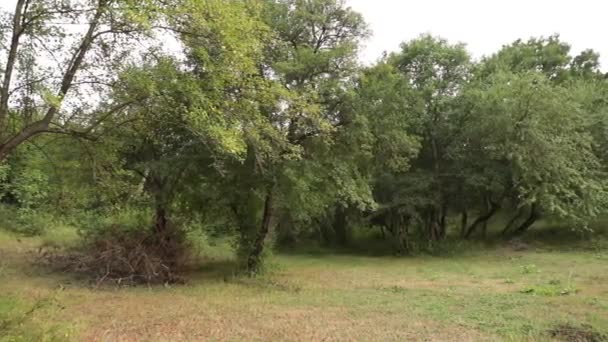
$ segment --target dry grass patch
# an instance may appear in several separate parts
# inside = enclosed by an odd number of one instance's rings
[[[230,259],[208,260],[190,274],[190,285],[166,288],[162,286],[119,289],[112,287],[91,288],[91,284],[29,265],[25,256],[39,245],[30,240],[19,243],[0,240],[0,255],[4,255],[0,294],[7,293],[23,300],[54,295],[61,309],[36,313],[36,320],[49,325],[69,323],[75,330],[68,340],[83,341],[192,341],[208,340],[299,341],[321,340],[328,341],[532,341],[553,339],[548,330],[565,323],[588,324],[601,334],[608,334],[608,290],[603,286],[608,276],[608,264],[586,252],[553,252],[523,251],[516,257],[504,255],[502,251],[487,251],[465,256],[404,258],[382,258],[347,256],[279,256],[274,258],[272,272],[264,277],[251,279],[234,277]],[[580,291],[570,296],[550,297],[519,293],[522,288],[554,281],[572,282]]]
[[[345,309],[286,309],[282,307],[266,306],[260,309],[246,306],[238,310],[232,310],[224,308],[219,312],[217,308],[196,312],[192,315],[183,315],[176,317],[149,317],[139,322],[130,321],[126,322],[115,321],[107,327],[93,328],[82,337],[88,341],[190,341],[211,340],[234,341],[392,341],[414,340],[419,341],[446,341],[455,338],[460,341],[484,341],[493,339],[474,330],[427,321],[377,314],[365,316],[352,315]]]

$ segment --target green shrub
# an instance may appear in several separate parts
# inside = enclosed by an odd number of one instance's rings
[[[42,211],[38,211],[28,208],[18,208],[4,205],[0,205],[0,222],[2,222],[2,226],[0,228],[6,230],[19,234],[29,236],[37,236],[42,234],[46,231],[58,225],[58,220],[52,214]]]
[[[528,265],[525,265],[521,266],[521,270],[522,274],[529,274],[540,273],[540,271],[536,265],[532,264]]]
[[[88,211],[81,212],[72,216],[70,224],[78,228],[79,232],[84,236],[94,235],[103,232],[108,229],[117,229],[134,231],[148,229],[152,226],[152,214],[149,210],[145,210],[138,208],[126,207],[106,212]]]
[[[578,289],[573,285],[570,279],[568,280],[567,284],[564,284],[559,280],[554,279],[545,284],[536,285],[530,286],[525,288],[520,291],[522,293],[549,297],[556,296],[562,296],[574,294],[578,293]]]

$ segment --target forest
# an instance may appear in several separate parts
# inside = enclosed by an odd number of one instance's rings
[[[0,283],[0,341],[5,330],[7,341],[50,340],[213,340],[360,340],[528,340],[551,336],[571,341],[603,341],[608,331],[607,277],[608,232],[602,225],[608,209],[608,74],[600,66],[600,55],[591,49],[576,54],[561,36],[523,37],[482,58],[473,58],[466,45],[424,33],[368,65],[359,61],[360,50],[372,33],[362,16],[340,0],[16,0],[14,9],[1,16],[0,31]],[[68,337],[74,326],[49,339],[34,334],[58,334],[40,322],[53,315],[53,325],[74,319],[46,307],[54,288],[75,287],[73,295],[111,302],[100,289],[123,288],[131,298],[115,304],[135,307],[137,299],[187,306],[190,286],[211,284],[205,297],[231,290],[230,312],[218,316],[232,317],[250,330],[212,334],[213,317],[207,311],[202,335],[164,330],[161,335],[146,335],[155,314],[137,331],[111,323],[101,338],[101,330]],[[500,288],[528,279],[527,287],[498,300],[501,314],[499,321],[477,322],[491,304],[469,287],[453,295],[478,306],[475,316],[440,318],[428,306],[407,309],[428,321],[447,319],[456,329],[429,331],[436,324],[400,326],[391,319],[399,310],[392,295],[456,310],[451,296],[418,293],[409,283],[429,270],[445,290],[459,285],[459,277],[502,277]],[[379,294],[354,291],[364,284],[375,287],[374,277],[392,279],[380,288],[386,311],[375,318],[395,335],[379,335],[376,325],[347,314],[359,328],[352,330],[338,311],[320,311],[320,320],[336,323],[336,331],[327,332],[312,312],[302,308],[289,319],[315,325],[304,331],[270,307],[268,317],[283,317],[279,328],[247,320],[255,306],[266,305],[264,291],[279,292],[278,301],[289,307],[309,307],[291,297],[314,289],[346,287],[343,301],[332,302],[362,313],[381,309],[360,298],[382,301]],[[543,319],[558,310],[567,322],[549,331],[552,321],[526,323],[525,309],[508,311],[529,306]],[[333,300],[314,291],[316,310]],[[535,260],[507,272],[506,267],[520,258]],[[238,311],[238,293],[252,301]],[[223,310],[218,299],[206,299],[215,310]],[[158,295],[137,292],[158,287]],[[398,335],[423,330],[428,335]],[[578,277],[582,290],[571,284]]]

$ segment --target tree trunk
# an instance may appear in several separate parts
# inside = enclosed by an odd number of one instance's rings
[[[426,217],[426,229],[429,242],[430,241],[434,241],[435,237],[435,229],[434,225],[435,221],[434,216],[434,209],[430,209],[427,214]]]
[[[477,229],[480,225],[484,224],[489,220],[497,213],[501,206],[494,202],[490,202],[490,210],[489,210],[483,215],[477,218],[473,223],[468,229],[465,235],[466,240],[467,239],[471,237],[471,236]]]
[[[514,235],[521,235],[528,231],[529,229],[540,217],[536,204],[533,204],[530,209],[530,213],[527,219],[514,231]]]
[[[441,208],[441,212],[439,222],[438,221],[440,231],[439,232],[439,238],[443,240],[444,239],[446,238],[447,234],[447,222],[448,206],[448,202],[446,201],[445,200]]]
[[[177,238],[177,232],[172,229],[169,218],[168,217],[166,208],[161,204],[157,205],[154,217],[154,225],[153,240],[157,243],[164,260],[163,263],[172,268],[177,266],[179,262],[178,253],[179,244]]]
[[[402,215],[396,213],[392,216],[391,223],[393,226],[393,231],[395,231],[399,246],[399,255],[407,255],[410,253],[409,244],[409,217],[405,217]]]
[[[154,229],[156,234],[162,235],[166,234],[168,228],[167,225],[168,220],[167,219],[166,209],[161,205],[157,205],[155,214],[154,219]]]
[[[462,211],[461,216],[461,231],[460,233],[461,237],[465,237],[467,225],[468,225],[468,214],[466,209]]]
[[[271,227],[274,211],[274,207],[272,189],[269,189],[266,195],[264,206],[264,210],[261,225],[258,231],[251,250],[248,257],[247,264],[247,269],[250,275],[257,273],[260,270],[262,254],[264,249],[265,242]]]
[[[348,231],[347,222],[346,209],[341,206],[342,205],[337,205],[335,211],[333,225],[332,224],[335,234],[336,238],[336,242],[341,246],[346,246],[348,243]]]
[[[509,232],[514,226],[517,221],[523,217],[524,211],[520,209],[519,208],[516,214],[507,224],[501,233],[502,236],[506,236]]]
[[[432,208],[429,212],[428,220],[427,223],[427,227],[430,241],[439,241],[441,237],[441,234],[440,219],[438,219],[438,211],[436,208]]]
[[[407,227],[402,224],[396,224],[398,225],[394,228],[395,232],[396,230],[398,243],[399,253],[401,255],[405,255],[409,254],[408,238]]]
[[[78,47],[73,53],[66,70],[62,77],[60,88],[57,94],[57,98],[60,99],[59,104],[50,106],[44,115],[41,119],[28,125],[23,128],[15,135],[8,137],[0,137],[0,162],[4,160],[14,149],[26,141],[43,133],[48,132],[51,122],[59,111],[62,101],[72,86],[77,73],[81,68],[84,62],[85,57],[91,48],[94,41],[99,35],[95,33],[100,23],[102,17],[109,5],[109,1],[99,1],[92,20],[88,24],[88,29],[82,38]],[[23,13],[18,15],[25,1],[19,0],[17,3],[16,13],[14,18],[13,37],[9,53],[3,85],[0,89],[0,119],[0,130],[5,130],[6,120],[8,113],[8,105],[10,93],[8,87],[11,81],[11,71],[14,66],[15,60],[10,60],[16,56],[19,45],[19,37],[23,32],[23,28],[16,23]]]
[[[13,18],[12,33],[11,44],[7,54],[7,61],[4,70],[4,76],[0,90],[0,142],[5,138],[3,134],[7,131],[8,123],[8,107],[13,70],[14,70],[18,55],[18,51],[20,43],[20,39],[24,32],[22,26],[22,18],[25,13],[23,10],[26,0],[18,0],[16,6]],[[5,153],[0,153],[0,161],[2,161],[4,157]]]
[[[486,220],[485,220],[482,225],[482,238],[484,239],[487,237],[488,221],[490,219]],[[492,206],[491,202],[487,197],[486,200],[486,212],[491,212],[492,208]]]
[[[435,132],[431,130],[430,135],[430,140],[432,152],[433,164],[433,169],[435,178],[436,186],[435,190],[439,196],[438,202],[441,203],[441,207],[434,206],[431,211],[429,222],[429,232],[431,241],[437,241],[442,238],[445,221],[445,214],[442,210],[446,203],[441,184],[441,176],[440,153]],[[436,118],[432,121],[436,121],[438,116],[436,112],[432,115]]]

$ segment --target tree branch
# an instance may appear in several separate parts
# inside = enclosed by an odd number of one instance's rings
[[[25,0],[18,0],[16,6],[13,19],[13,26],[11,43],[4,72],[4,77],[2,85],[0,89],[0,135],[5,132],[8,113],[8,105],[10,92],[9,91],[13,72],[17,58],[17,54],[19,47],[21,35],[23,34],[22,25],[21,23],[23,15]]]
[[[79,46],[74,52],[62,80],[58,94],[59,104],[51,105],[42,119],[27,126],[18,133],[0,145],[0,160],[3,160],[8,154],[12,150],[22,143],[31,138],[47,131],[51,122],[57,113],[65,96],[71,87],[76,74],[81,67],[87,53],[91,47],[95,37],[95,32],[99,26],[100,20],[108,5],[108,0],[99,0],[95,14]],[[2,96],[0,107],[0,120],[8,113],[8,96]],[[25,0],[19,0],[17,6],[15,18],[16,32],[20,29],[19,21],[21,17],[20,12]],[[16,59],[16,49],[19,43],[19,35],[13,38],[15,42],[15,57]],[[2,87],[2,94],[8,94],[8,87]],[[5,77],[5,84],[10,85],[10,77]],[[14,61],[7,64],[12,68],[14,65]],[[6,106],[3,109],[2,105]]]

